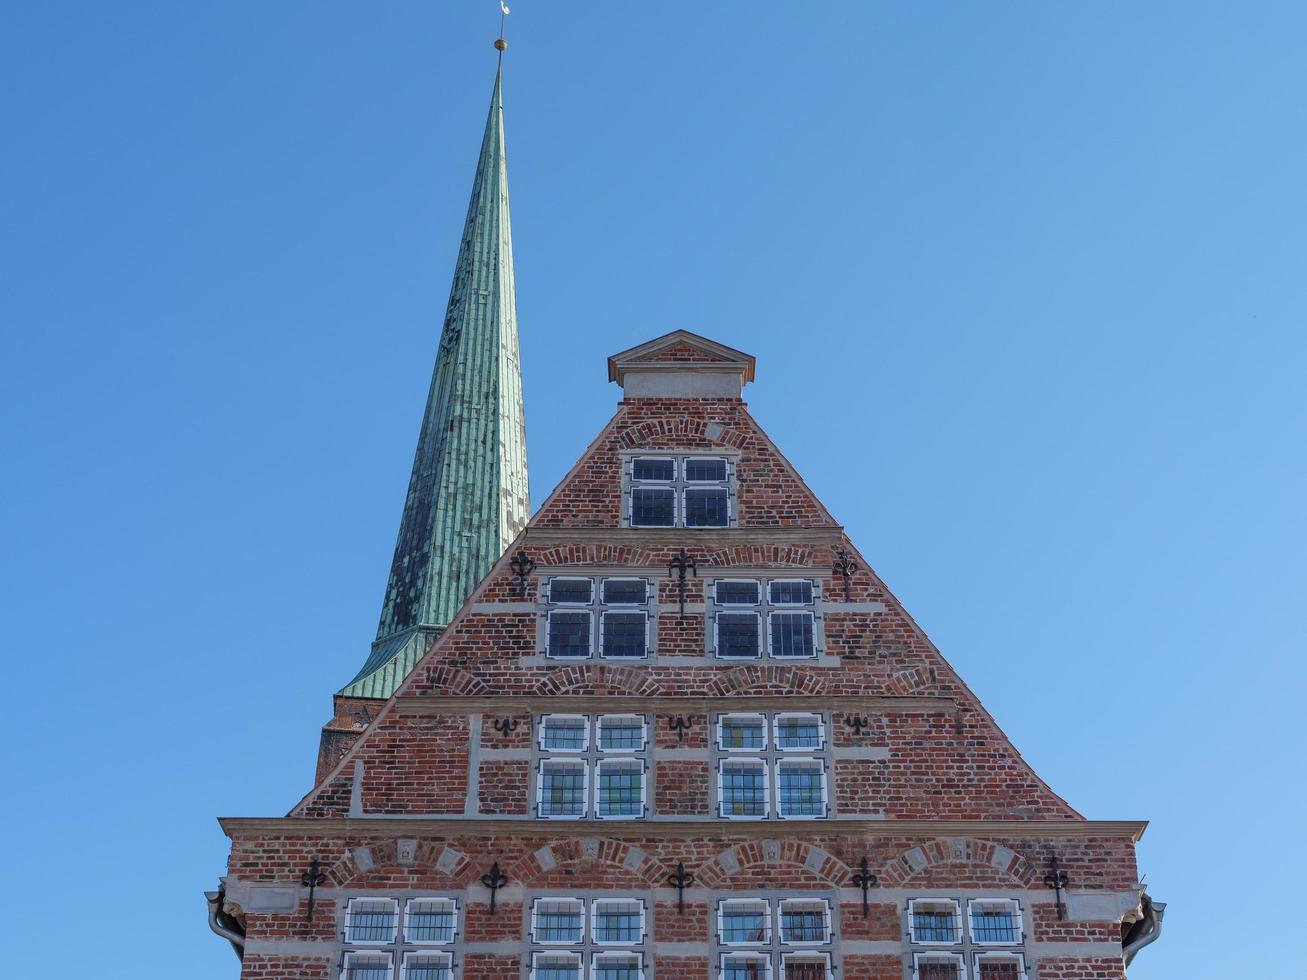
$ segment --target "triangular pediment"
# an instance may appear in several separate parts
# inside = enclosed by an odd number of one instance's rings
[[[609,380],[623,385],[627,370],[647,370],[654,367],[688,371],[700,370],[717,372],[726,371],[740,374],[742,383],[754,381],[756,361],[754,357],[736,349],[683,329],[679,329],[614,355],[608,358]]]

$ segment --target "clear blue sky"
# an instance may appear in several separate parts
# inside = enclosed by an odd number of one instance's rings
[[[1301,883],[1303,604],[1307,205],[1307,9],[1300,3],[515,3],[505,89],[533,497],[538,504],[608,417],[618,392],[605,383],[605,355],[682,326],[757,354],[751,408],[1038,770],[1089,817],[1151,819],[1139,858],[1155,896],[1171,903],[1165,939],[1140,957],[1131,980],[1275,974],[1282,950],[1230,938],[1267,921],[1257,902]],[[205,928],[200,894],[222,871],[227,848],[215,815],[281,815],[308,786],[331,694],[362,662],[375,624],[492,80],[495,2],[47,3],[7,3],[0,29],[3,380],[3,630],[9,727],[3,909],[11,976],[66,976],[232,978],[236,959]]]

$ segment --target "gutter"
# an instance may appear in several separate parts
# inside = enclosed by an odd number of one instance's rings
[[[225,883],[220,880],[218,892],[204,892],[208,909],[208,925],[212,932],[229,942],[238,958],[243,961],[245,949],[246,936],[245,931],[237,919],[224,911],[225,897]]]
[[[1156,941],[1160,937],[1166,903],[1155,903],[1145,891],[1141,896],[1141,917],[1124,931],[1122,939],[1124,964],[1127,968],[1140,950]]]

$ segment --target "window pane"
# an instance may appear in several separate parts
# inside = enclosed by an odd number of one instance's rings
[[[727,464],[725,459],[706,459],[693,458],[685,460],[685,479],[689,482],[724,482],[727,478]]]
[[[769,619],[771,635],[771,654],[775,657],[811,657],[814,653],[813,630],[813,620],[811,614],[804,612],[773,612]]]
[[[784,968],[784,980],[826,980],[828,975],[825,960],[790,959],[786,958]]]
[[[733,904],[721,906],[721,942],[733,944],[765,944],[768,940],[769,907],[761,903],[756,905]]]
[[[809,716],[787,716],[779,718],[776,725],[776,738],[778,747],[786,749],[820,749],[823,744],[822,724],[818,715]]]
[[[642,457],[633,460],[633,479],[640,481],[654,481],[669,482],[675,479],[675,460],[671,459]]]
[[[579,717],[563,717],[551,716],[544,719],[543,724],[542,747],[548,750],[563,751],[579,751],[584,748],[587,740],[587,720]]]
[[[824,943],[828,941],[827,915],[825,905],[821,903],[807,904],[787,903],[782,905],[780,915],[781,940],[787,943]]]
[[[915,942],[940,942],[953,943],[959,941],[959,926],[955,912],[951,907],[928,906],[914,905],[912,914],[913,936]]]
[[[766,739],[766,723],[762,717],[723,717],[720,722],[720,744],[723,749],[761,749],[765,747]]]
[[[549,613],[548,628],[548,655],[552,657],[573,658],[587,658],[590,653],[590,613],[581,611],[560,611],[556,610]]]
[[[813,587],[811,581],[791,580],[778,580],[769,582],[769,599],[774,604],[811,604],[813,600]]]
[[[548,816],[582,816],[585,811],[584,769],[580,766],[546,766],[541,773],[542,783],[540,805],[540,814]]]
[[[532,932],[534,941],[544,943],[579,943],[582,937],[583,927],[583,907],[580,901],[561,901],[537,900],[534,907],[533,926]]]
[[[627,944],[637,944],[642,941],[640,906],[635,902],[609,902],[601,901],[596,903],[594,918],[594,941],[598,943]]]
[[[347,907],[347,941],[353,943],[382,942],[392,942],[395,937],[398,917],[396,908],[390,901],[368,901],[352,900]]]
[[[764,767],[723,762],[721,768],[722,798],[721,802],[723,815],[744,817],[751,816],[766,816],[766,775]]]
[[[769,975],[769,961],[764,959],[734,957],[728,956],[723,958],[723,967],[722,974],[723,980],[765,980]]]
[[[684,491],[685,507],[685,526],[690,527],[725,527],[729,525],[728,491],[724,488],[688,488]]]
[[[456,910],[453,902],[445,900],[414,900],[408,903],[405,921],[405,936],[409,942],[420,943],[438,943],[445,944],[453,942],[456,923]]]
[[[602,586],[602,599],[605,604],[615,605],[622,604],[643,604],[647,598],[647,581],[642,579],[604,579]]]
[[[637,765],[606,763],[599,766],[596,803],[599,816],[641,816],[643,811],[642,798],[643,775],[642,768]]]
[[[823,772],[818,766],[806,766],[788,765],[781,763],[779,782],[779,813],[788,816],[822,816],[826,813],[823,787]]]
[[[618,657],[643,658],[646,654],[646,615],[642,612],[609,612],[602,613],[602,656],[613,658]]]
[[[959,962],[954,961],[929,960],[918,963],[919,980],[960,980],[961,975]]]
[[[986,958],[978,960],[978,980],[1022,980],[1019,964],[1015,959],[998,960]]]
[[[385,955],[363,955],[351,954],[346,957],[347,964],[345,974],[346,980],[386,980],[389,970],[389,957]]]
[[[605,955],[594,959],[591,976],[592,980],[639,980],[640,972],[640,961],[638,956],[617,956]]]
[[[533,980],[580,980],[581,972],[579,957],[545,956],[539,956],[534,961]]]
[[[756,658],[760,655],[759,636],[759,616],[753,613],[719,613],[716,618],[717,628],[717,655],[722,658]]]
[[[448,957],[443,955],[418,954],[408,956],[405,961],[405,967],[404,980],[453,980],[453,974]]]
[[[582,578],[554,578],[550,580],[549,591],[550,601],[556,603],[570,603],[587,604],[591,602],[592,596],[592,583],[590,579]]]
[[[614,718],[601,718],[599,729],[599,744],[601,749],[606,751],[641,750],[644,744],[644,721],[638,717],[618,717]]]
[[[668,488],[648,488],[636,487],[631,490],[631,525],[638,527],[672,527],[675,522],[675,490]]]
[[[973,940],[980,943],[1015,944],[1021,942],[1021,933],[1016,908],[1005,903],[973,903],[971,907],[971,924]]]
[[[760,602],[760,582],[730,581],[716,580],[715,585],[715,601],[719,604],[733,604],[756,605]]]

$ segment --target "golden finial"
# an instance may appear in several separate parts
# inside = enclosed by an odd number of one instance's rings
[[[504,38],[500,37],[494,41],[494,45],[495,49],[501,52],[505,51],[508,47],[508,43]]]

